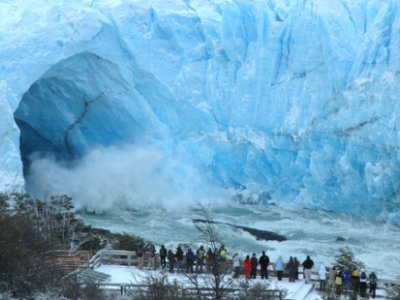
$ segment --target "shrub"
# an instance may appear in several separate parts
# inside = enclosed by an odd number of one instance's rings
[[[117,239],[116,240],[113,245],[113,248],[116,249],[122,250],[135,251],[140,247],[141,247],[145,244],[144,243],[143,239],[136,237],[133,236],[126,233],[122,233],[124,234],[116,234],[113,236]]]
[[[335,264],[338,268],[342,270],[347,269],[351,271],[355,270],[356,269],[361,270],[359,269],[365,268],[365,264],[359,260],[355,259],[353,252],[348,248],[340,248],[338,253],[335,257]]]

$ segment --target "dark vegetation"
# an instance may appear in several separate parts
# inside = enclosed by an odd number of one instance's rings
[[[143,240],[127,234],[114,234],[106,230],[92,228],[76,218],[71,198],[67,196],[56,196],[43,200],[37,199],[27,194],[16,193],[10,194],[0,193],[0,294],[23,299],[27,299],[37,293],[44,293],[55,291],[68,299],[102,299],[98,293],[102,292],[90,283],[83,285],[70,276],[66,276],[70,271],[65,270],[61,264],[57,262],[56,256],[57,250],[87,250],[94,253],[108,244],[117,249],[136,250],[138,246],[144,244]]]

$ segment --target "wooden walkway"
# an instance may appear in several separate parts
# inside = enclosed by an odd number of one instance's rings
[[[84,281],[90,280],[99,284],[103,289],[112,291],[121,287],[121,284],[115,284],[107,283],[109,275],[95,271],[96,269],[102,265],[138,266],[138,261],[137,256],[135,251],[116,250],[108,249],[102,249],[89,259],[89,252],[85,251],[55,251],[52,254],[52,259],[66,270],[72,271],[75,270],[79,270],[79,277]],[[380,279],[378,284],[377,297],[378,299],[383,297],[386,293],[387,288],[398,283],[396,280],[384,280]],[[125,288],[131,293],[137,292],[136,293],[142,292],[149,286],[145,285],[130,284],[132,285],[125,285]],[[311,291],[309,287],[304,287],[297,292],[300,298],[304,299]],[[271,293],[275,293],[274,299],[283,299],[281,295],[275,290],[271,290]],[[226,265],[227,271],[232,268],[232,260],[227,260]],[[276,277],[276,271],[269,269],[269,276]],[[144,255],[144,266],[148,266],[148,256]],[[291,298],[286,299],[298,299],[297,295],[287,295]],[[312,277],[314,278],[318,278],[317,272],[313,272]],[[205,288],[202,292],[206,294],[211,292]],[[232,289],[231,293],[237,293],[239,290]],[[159,257],[156,255],[155,261],[159,262]],[[299,272],[299,278],[303,277],[302,272]],[[275,267],[271,263],[270,268]],[[305,295],[304,297],[300,297],[300,294]],[[284,278],[288,275],[284,273]],[[160,268],[159,264],[155,267]],[[315,287],[319,287],[317,283]],[[190,292],[190,288],[186,291]]]

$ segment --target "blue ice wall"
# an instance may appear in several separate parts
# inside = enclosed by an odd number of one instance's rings
[[[223,188],[233,189],[244,195],[247,190],[258,200],[290,203],[304,207],[328,209],[387,218],[398,215],[400,202],[399,193],[400,174],[398,129],[399,119],[400,38],[399,5],[395,0],[327,1],[244,1],[160,1],[126,1],[81,3],[73,6],[59,0],[59,5],[43,4],[28,8],[21,4],[14,6],[3,4],[4,8],[15,13],[3,27],[15,25],[14,18],[21,17],[15,34],[27,38],[19,48],[32,55],[21,62],[14,58],[23,53],[1,40],[0,56],[8,62],[1,71],[11,91],[7,99],[15,109],[15,119],[21,132],[21,155],[27,169],[30,154],[53,155],[60,159],[73,162],[95,147],[152,140],[159,145],[166,156],[178,157],[186,164],[190,164]],[[15,66],[24,73],[19,84],[11,80],[19,74]],[[28,37],[22,30],[32,32]]]

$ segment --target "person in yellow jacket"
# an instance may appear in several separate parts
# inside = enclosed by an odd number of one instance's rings
[[[338,270],[336,274],[335,281],[335,288],[337,296],[341,296],[343,284],[343,278],[342,271],[340,270]]]
[[[227,250],[226,250],[224,245],[221,245],[221,246],[218,252],[219,252],[219,256],[220,260],[225,261],[227,258]]]

